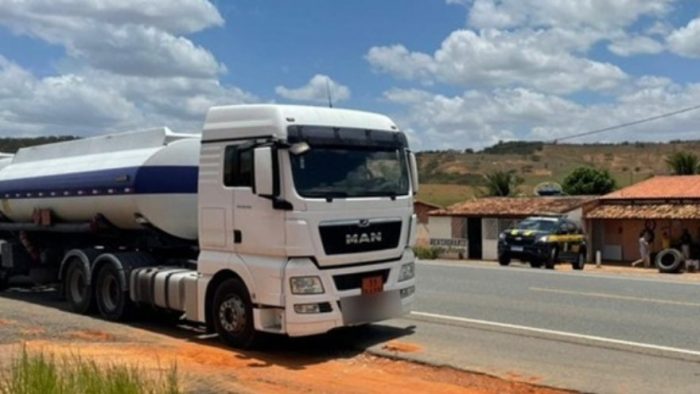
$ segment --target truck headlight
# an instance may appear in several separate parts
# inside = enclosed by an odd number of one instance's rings
[[[541,243],[547,243],[548,241],[548,236],[544,235],[546,236],[541,236],[536,239],[536,242]]]
[[[407,263],[402,265],[400,271],[398,282],[409,280],[415,277],[415,264],[416,263],[412,262],[411,263]]]
[[[291,290],[292,294],[300,295],[309,294],[324,294],[324,289],[320,277],[316,276],[304,276],[302,277],[292,277],[290,280]]]

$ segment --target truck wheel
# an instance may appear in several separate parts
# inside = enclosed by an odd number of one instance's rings
[[[220,284],[216,290],[212,307],[212,316],[214,327],[220,338],[227,345],[238,348],[246,349],[254,347],[256,339],[259,335],[254,328],[252,305],[250,299],[248,292],[244,284],[239,279],[233,278],[226,280]]]
[[[64,280],[63,286],[65,297],[72,309],[75,313],[86,314],[91,311],[93,304],[93,295],[92,286],[88,283],[89,273],[83,263],[78,259],[72,259],[69,263]]]
[[[545,261],[545,268],[550,270],[555,268],[556,263],[558,255],[558,252],[556,248],[552,248],[548,257]]]
[[[503,266],[507,266],[510,264],[511,260],[510,256],[507,254],[501,254],[503,255],[499,255],[498,260],[500,265]]]
[[[122,290],[125,286],[117,268],[113,263],[106,263],[100,268],[95,285],[95,294],[98,308],[102,317],[111,321],[121,321],[126,320],[130,317],[131,309],[131,302],[126,291]]]
[[[572,268],[575,270],[583,270],[586,262],[586,258],[585,253],[579,253],[575,262],[572,262]]]
[[[529,261],[532,268],[541,268],[543,264],[543,263],[541,260],[537,259],[533,259]]]

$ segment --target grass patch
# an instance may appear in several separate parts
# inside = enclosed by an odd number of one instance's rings
[[[53,355],[42,353],[30,353],[23,347],[21,354],[15,359],[7,370],[0,372],[0,394],[68,394],[73,393],[96,394],[173,394],[180,393],[177,369],[174,365],[166,371],[161,372],[154,377],[143,370],[134,366],[108,365],[99,365],[93,361],[83,359],[78,356],[57,358]]]

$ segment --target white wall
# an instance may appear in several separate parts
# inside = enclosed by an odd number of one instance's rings
[[[430,216],[429,219],[428,226],[429,234],[430,238],[452,239],[452,228],[451,223],[453,218],[449,216]]]
[[[499,230],[499,219],[493,218],[482,218],[482,260],[498,260],[497,246]]]

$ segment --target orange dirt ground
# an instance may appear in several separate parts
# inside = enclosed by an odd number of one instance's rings
[[[326,358],[316,358],[307,355],[254,353],[244,354],[222,347],[163,338],[157,343],[112,342],[110,334],[94,332],[77,335],[81,339],[74,342],[34,340],[26,342],[28,351],[40,351],[59,356],[76,354],[100,362],[134,365],[155,373],[176,364],[182,388],[189,392],[206,392],[217,393],[230,392],[345,393],[384,394],[389,392],[456,393],[563,393],[563,391],[536,386],[536,379],[529,379],[530,384],[522,382],[524,378],[514,374],[511,381],[484,375],[361,354],[350,357]],[[387,349],[399,352],[421,352],[420,346],[394,341],[387,344]],[[0,346],[0,351],[10,350],[6,346]]]

